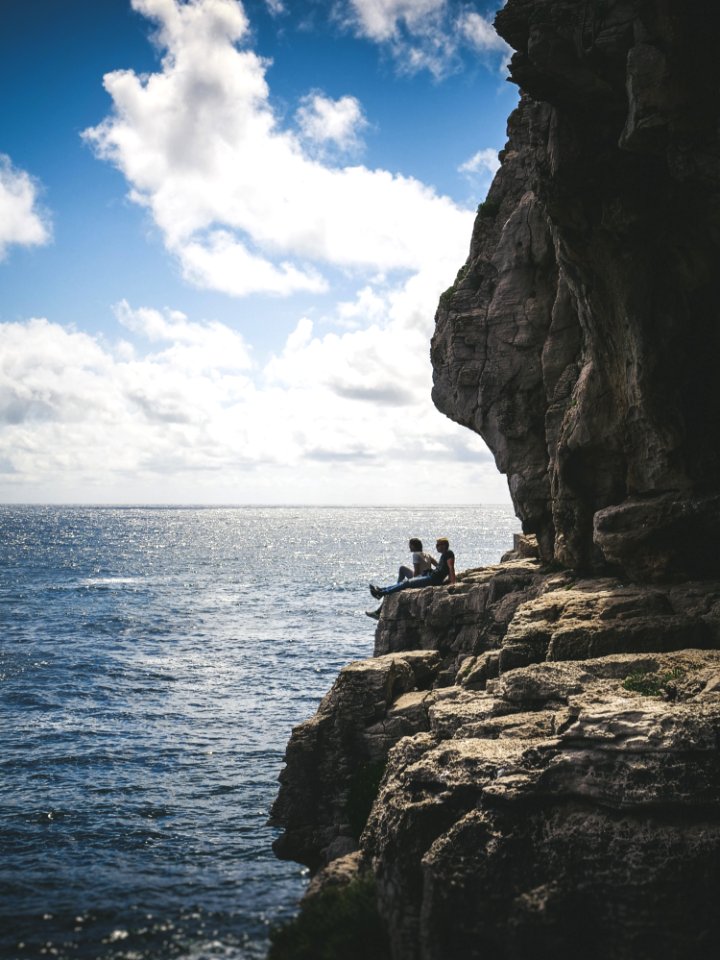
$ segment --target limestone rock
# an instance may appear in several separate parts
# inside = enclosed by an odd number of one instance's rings
[[[468,260],[440,301],[432,347],[435,403],[443,413],[483,435],[508,483],[524,531],[537,534],[542,558],[585,569],[611,563],[635,579],[720,577],[720,551],[714,549],[720,527],[720,384],[714,370],[720,351],[720,112],[719,5],[693,0],[677,5],[664,0],[620,0],[591,4],[568,0],[509,0],[496,18],[499,31],[515,49],[510,75],[523,91],[519,106],[511,117],[501,167],[477,216]]]
[[[466,688],[483,688],[488,680],[508,670],[545,660],[580,660],[618,652],[667,651],[686,647],[709,648],[720,646],[720,582],[707,580],[650,584],[629,583],[613,577],[583,578],[568,572],[545,572],[536,561],[515,561],[464,573],[456,586],[403,591],[386,598],[376,632],[375,653],[412,649],[438,649],[446,676]]]
[[[501,556],[501,562],[504,563],[512,560],[529,559],[539,559],[539,549],[537,539],[534,535],[514,534],[513,539],[513,548]]]
[[[495,180],[477,215],[468,260],[440,301],[432,347],[435,403],[443,413],[483,435],[505,475],[526,538],[536,537],[539,560],[521,538],[504,564],[462,573],[455,585],[400,592],[384,599],[372,659],[346,667],[312,719],[294,730],[272,817],[284,830],[275,850],[319,870],[313,890],[373,870],[395,960],[526,960],[530,957],[601,960],[694,960],[720,951],[720,537],[720,381],[714,372],[720,352],[720,58],[720,4],[696,0],[507,0],[497,18],[498,30],[516,50],[510,72],[522,91]]]
[[[651,656],[617,655],[576,664],[543,663],[509,673],[492,692],[465,693],[462,714],[486,718],[472,726],[462,722],[452,733],[447,726],[401,741],[390,753],[387,772],[362,842],[365,853],[373,861],[381,893],[380,907],[393,935],[393,960],[467,960],[489,956],[520,960],[533,956],[575,957],[581,942],[583,955],[594,958],[698,957],[720,942],[720,924],[713,904],[720,890],[716,861],[720,851],[720,756],[716,747],[720,730],[719,652],[688,651]],[[675,699],[633,692],[629,679],[638,676],[675,677]]]
[[[293,859],[315,870],[327,863],[356,849],[359,832],[364,822],[357,824],[366,803],[368,812],[374,793],[389,747],[402,737],[430,727],[424,702],[439,668],[439,656],[435,651],[395,654],[353,663],[343,669],[332,688],[322,701],[314,717],[295,728],[286,749],[285,767],[280,776],[281,789],[271,811],[271,823],[285,829],[274,845],[275,852],[281,859]]]
[[[310,900],[329,888],[345,887],[358,877],[364,866],[362,854],[357,850],[333,860],[315,874],[311,880],[303,897],[304,902]]]
[[[435,649],[446,659],[479,652],[495,646],[503,636],[518,604],[533,596],[546,579],[537,560],[518,560],[460,573],[456,585],[400,591],[385,598],[375,637],[375,655],[411,649]]]
[[[393,960],[469,960],[491,954],[513,960],[533,955],[575,956],[578,916],[593,927],[593,941],[582,948],[590,957],[665,960],[693,954],[705,944],[720,945],[720,930],[710,905],[720,893],[720,876],[714,867],[720,843],[720,584],[709,580],[650,585],[544,570],[537,561],[515,561],[464,573],[456,586],[403,592],[387,599],[377,633],[389,645],[436,640],[437,649],[400,650],[346,667],[312,719],[294,729],[272,818],[284,828],[275,851],[319,870],[310,894],[371,869],[379,886],[379,908],[393,940]]]

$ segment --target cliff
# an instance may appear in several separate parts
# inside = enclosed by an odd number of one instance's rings
[[[510,69],[524,96],[510,119],[502,166],[477,217],[468,260],[441,301],[432,348],[435,403],[445,414],[484,436],[507,480],[524,531],[537,533],[543,558],[592,569],[611,561],[632,577],[694,576],[720,572],[720,552],[714,548],[720,529],[720,394],[714,366],[720,351],[720,141],[718,135],[720,6],[700,0],[587,0],[510,0],[497,17],[498,31],[517,49]]]
[[[510,69],[523,94],[509,124],[502,164],[476,220],[468,260],[439,304],[432,347],[435,403],[442,412],[484,436],[507,480],[526,535],[499,565],[463,573],[454,586],[403,592],[386,598],[375,637],[375,657],[345,667],[313,718],[293,730],[272,820],[283,829],[275,852],[308,865],[314,874],[295,934],[276,942],[271,957],[390,957],[394,960],[526,959],[531,956],[664,960],[705,956],[719,950],[720,826],[720,383],[713,374],[720,341],[720,273],[719,6],[693,0],[509,0],[496,19],[499,31],[517,50]],[[344,924],[351,932],[341,948],[335,934]]]

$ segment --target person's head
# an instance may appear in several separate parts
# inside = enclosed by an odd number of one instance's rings
[[[411,538],[409,541],[409,549],[414,552],[422,551],[423,548],[421,540],[417,538]]]
[[[443,553],[449,549],[449,540],[444,537],[439,537],[436,542],[436,548],[438,552]]]

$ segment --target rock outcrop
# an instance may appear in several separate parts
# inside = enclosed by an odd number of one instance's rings
[[[616,958],[698,957],[714,953],[720,940],[720,921],[714,904],[718,889],[717,860],[720,850],[720,653],[688,651],[670,655],[619,655],[577,663],[545,663],[509,673],[482,692],[458,694],[455,705],[446,700],[431,709],[431,731],[402,740],[391,752],[385,778],[363,839],[364,854],[375,866],[382,911],[392,935],[394,960],[465,960],[490,956],[523,960],[533,956]]]
[[[496,19],[500,33],[515,47],[511,76],[523,89],[499,172],[478,214],[468,261],[441,299],[432,347],[435,403],[444,413],[484,436],[507,480],[524,532],[499,565],[462,573],[455,585],[407,591],[384,598],[372,658],[345,667],[314,717],[293,731],[272,819],[283,828],[275,852],[307,864],[315,874],[308,895],[320,916],[330,904],[362,902],[355,929],[366,922],[369,890],[387,930],[392,960],[525,960],[529,957],[604,960],[693,960],[720,952],[720,551],[720,379],[714,376],[720,345],[720,62],[720,5],[694,0],[508,0]]]
[[[403,592],[387,598],[376,633],[376,657],[346,666],[314,717],[294,730],[273,819],[285,828],[275,852],[307,864],[316,872],[309,897],[370,872],[377,883],[379,911],[390,933],[393,960],[466,960],[488,956],[526,960],[528,955],[575,957],[580,935],[586,956],[635,960],[699,956],[720,946],[720,927],[714,905],[720,889],[720,604],[720,581],[642,586],[544,570],[537,560],[519,560],[463,574],[456,586]],[[434,635],[435,649],[402,649],[429,644]]]
[[[297,860],[314,870],[356,849],[382,774],[390,747],[403,737],[428,727],[426,699],[437,673],[440,659],[437,653],[416,651],[353,663],[343,669],[333,687],[322,701],[314,717],[295,728],[286,752],[286,767],[280,777],[281,789],[272,811],[273,822],[286,828],[273,848],[280,858]]]
[[[440,410],[483,436],[504,473],[525,531],[537,533],[544,559],[588,569],[611,563],[634,579],[720,574],[720,383],[714,372],[720,351],[720,211],[719,62],[715,49],[720,33],[720,6],[700,0],[510,0],[497,17],[498,30],[516,50],[510,72],[522,91],[521,103],[510,119],[501,169],[478,212],[468,260],[440,302],[432,351],[435,380],[433,397]]]

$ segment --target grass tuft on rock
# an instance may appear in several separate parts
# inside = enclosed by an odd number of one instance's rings
[[[486,200],[480,204],[477,211],[481,218],[494,219],[497,215],[500,208],[500,204],[499,200]]]
[[[647,696],[663,696],[671,692],[675,682],[683,677],[685,672],[682,668],[678,667],[667,671],[654,673],[646,672],[635,672],[628,675],[622,685],[624,689]]]
[[[371,872],[358,877],[345,886],[327,888],[303,904],[297,918],[270,933],[271,945],[267,960],[363,960],[390,960],[391,954],[386,930],[378,912],[375,880]]]

